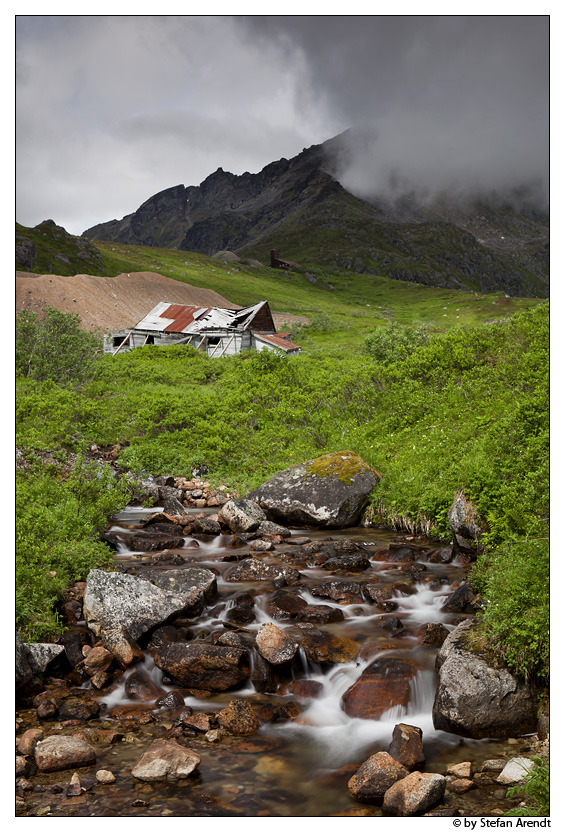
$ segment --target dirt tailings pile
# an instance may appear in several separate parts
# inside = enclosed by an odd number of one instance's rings
[[[215,306],[235,309],[242,308],[230,302],[214,291],[192,286],[152,272],[123,273],[115,277],[109,277],[80,274],[73,276],[61,276],[52,274],[36,275],[16,271],[16,312],[25,309],[36,312],[48,306],[64,312],[71,312],[79,315],[84,329],[91,330],[113,331],[132,326],[138,322],[160,301],[207,307]]]

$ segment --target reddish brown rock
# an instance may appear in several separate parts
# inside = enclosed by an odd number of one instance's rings
[[[324,685],[319,681],[308,679],[301,679],[292,682],[289,687],[289,692],[301,699],[316,699],[323,695],[324,689]]]
[[[441,647],[443,643],[449,634],[449,630],[443,625],[439,623],[429,623],[422,626],[418,631],[418,636],[421,644],[428,646]]]
[[[85,669],[89,676],[93,676],[96,672],[108,670],[113,660],[113,654],[102,646],[98,646],[90,650],[86,656],[83,663]]]
[[[400,762],[410,771],[421,768],[425,763],[425,758],[422,737],[422,730],[418,727],[402,723],[395,725],[393,731],[392,740],[387,752],[393,757]]]
[[[463,794],[472,789],[476,788],[476,784],[470,779],[461,778],[453,781],[449,783],[449,789],[452,793],[457,794]]]
[[[353,777],[348,781],[348,787],[351,794],[358,799],[378,803],[382,802],[385,794],[390,787],[399,780],[406,777],[409,773],[408,769],[386,752],[380,752],[373,755],[364,762]]]
[[[35,761],[40,772],[49,772],[82,767],[94,764],[96,760],[95,752],[84,739],[74,736],[50,736],[38,743],[35,749]]]
[[[113,656],[121,667],[125,668],[136,662],[143,660],[144,656],[143,652],[137,643],[131,636],[125,627],[119,626],[114,628],[110,628],[104,632],[103,637],[105,647]]]
[[[191,689],[223,691],[235,686],[246,680],[250,674],[248,653],[244,649],[198,642],[187,643],[165,643],[155,648],[152,653],[156,665],[178,684]]]
[[[274,665],[281,665],[292,661],[298,649],[298,645],[296,641],[288,636],[284,630],[271,623],[266,623],[260,627],[256,637],[256,645],[259,652],[265,660]]]
[[[44,738],[44,733],[42,729],[38,728],[31,728],[24,732],[18,741],[18,750],[22,756],[31,756],[34,752],[37,743]]]
[[[279,590],[266,601],[265,610],[268,615],[276,620],[289,620],[294,618],[307,606],[307,602],[301,597],[290,592]]]
[[[361,676],[344,694],[342,698],[342,707],[348,716],[369,719],[379,719],[385,711],[396,705],[407,706],[410,695],[410,681],[415,675],[418,669],[416,665],[410,661],[393,657],[383,657],[375,661],[365,670]]]
[[[309,661],[316,663],[344,663],[352,661],[357,655],[360,645],[352,639],[335,636],[329,632],[320,630],[314,627],[309,627],[304,629],[293,628],[288,631],[301,645]]]
[[[445,792],[446,780],[442,775],[429,773],[413,772],[403,779],[391,786],[384,795],[383,810],[399,816],[411,816],[420,815],[432,808],[442,801]]]
[[[256,733],[259,729],[259,721],[249,703],[242,699],[233,699],[226,708],[219,712],[217,716],[218,723],[233,734],[242,735],[246,735]]]

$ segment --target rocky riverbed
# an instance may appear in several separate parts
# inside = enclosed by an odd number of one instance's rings
[[[271,522],[245,500],[230,500],[188,483],[154,509],[128,508],[114,519],[104,536],[115,551],[116,573],[91,572],[86,583],[73,586],[61,608],[70,627],[57,645],[44,648],[19,647],[24,672],[18,694],[17,729],[17,813],[26,816],[262,816],[501,815],[520,801],[506,796],[508,786],[523,777],[532,756],[546,750],[546,731],[533,720],[528,690],[522,700],[523,713],[515,736],[510,721],[498,732],[482,713],[479,728],[463,713],[462,724],[441,731],[443,700],[455,695],[446,681],[442,699],[437,689],[436,656],[445,643],[438,669],[464,660],[456,634],[471,624],[483,604],[466,581],[470,561],[459,549],[426,539],[366,527],[293,529]],[[517,758],[512,775],[508,762]]]

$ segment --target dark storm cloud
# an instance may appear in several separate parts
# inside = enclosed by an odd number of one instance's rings
[[[548,37],[546,17],[394,17],[228,17],[163,16],[22,17],[17,20],[17,220],[29,225],[50,217],[76,234],[93,224],[130,213],[155,192],[180,183],[198,184],[219,166],[236,173],[255,172],[274,159],[291,156],[350,127],[359,130],[350,147],[351,157],[340,173],[341,182],[361,195],[391,189],[391,182],[430,191],[449,186],[461,188],[503,186],[547,178]]]
[[[254,18],[244,23],[259,36],[301,45],[307,60],[312,86],[323,95],[333,116],[362,132],[352,137],[350,160],[340,173],[343,184],[364,195],[415,188],[432,193],[443,188],[472,190],[510,187],[523,183],[535,183],[547,194],[548,172],[549,19],[544,16],[410,16],[334,17],[326,18]]]

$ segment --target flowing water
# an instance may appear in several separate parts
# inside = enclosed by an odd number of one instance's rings
[[[323,816],[353,813],[381,815],[377,806],[365,807],[351,797],[346,784],[358,765],[373,753],[388,749],[395,724],[402,722],[422,728],[427,770],[445,773],[446,765],[465,760],[480,761],[507,753],[503,742],[471,741],[433,729],[432,708],[435,692],[435,648],[422,646],[417,632],[423,624],[442,624],[450,631],[463,618],[440,611],[445,599],[465,574],[462,564],[433,564],[426,559],[431,547],[421,546],[416,563],[425,565],[426,582],[416,582],[399,565],[378,558],[393,540],[391,533],[363,528],[326,532],[307,530],[294,531],[292,535],[320,539],[349,539],[365,547],[372,568],[361,573],[334,576],[322,568],[301,568],[302,584],[290,589],[311,605],[322,604],[340,609],[344,620],[319,626],[322,630],[357,641],[361,650],[356,660],[338,664],[312,664],[301,647],[288,679],[318,682],[321,693],[316,699],[301,699],[289,694],[257,693],[250,681],[241,688],[199,698],[190,694],[184,698],[185,705],[209,715],[222,709],[234,698],[244,698],[255,706],[298,704],[294,718],[263,724],[259,733],[245,737],[226,737],[212,744],[200,733],[189,740],[189,746],[203,758],[196,775],[178,784],[147,784],[134,780],[130,770],[154,739],[165,736],[175,720],[172,712],[156,705],[157,699],[173,689],[148,654],[143,663],[129,667],[112,687],[90,692],[102,705],[101,718],[94,724],[103,731],[117,727],[125,733],[122,743],[96,746],[97,768],[109,768],[117,777],[115,785],[98,787],[92,774],[83,776],[84,795],[51,805],[49,814],[160,816]],[[186,565],[208,567],[216,571],[219,599],[198,616],[183,622],[195,638],[238,630],[250,637],[267,621],[280,628],[295,627],[296,621],[273,620],[266,611],[266,600],[275,591],[271,582],[231,583],[223,577],[248,551],[226,549],[226,536],[206,539],[185,538],[179,551],[192,561]],[[358,679],[376,655],[408,657],[419,667],[410,684],[411,693],[407,707],[395,706],[377,720],[348,717],[342,707],[342,694]],[[391,587],[397,608],[388,614],[367,603],[343,604],[311,594],[312,586],[328,580],[364,582],[378,576],[379,586]],[[149,514],[159,509],[128,509],[115,517],[112,531],[119,533],[122,541],[115,556],[117,566],[141,575],[145,564],[156,565],[150,554],[132,551],[129,539]],[[503,804],[504,789],[483,790],[481,806],[477,790],[465,797],[468,814],[489,814]],[[228,620],[236,596],[243,592],[253,594],[255,620],[238,628]],[[140,703],[129,698],[128,681],[134,673],[160,692],[154,699]],[[290,564],[297,547],[285,542],[269,553],[252,553],[269,563]],[[381,626],[390,615],[402,620],[402,632],[396,637]],[[51,785],[65,782],[65,772],[42,776],[47,793]],[[123,719],[123,706],[137,706],[137,718]]]

